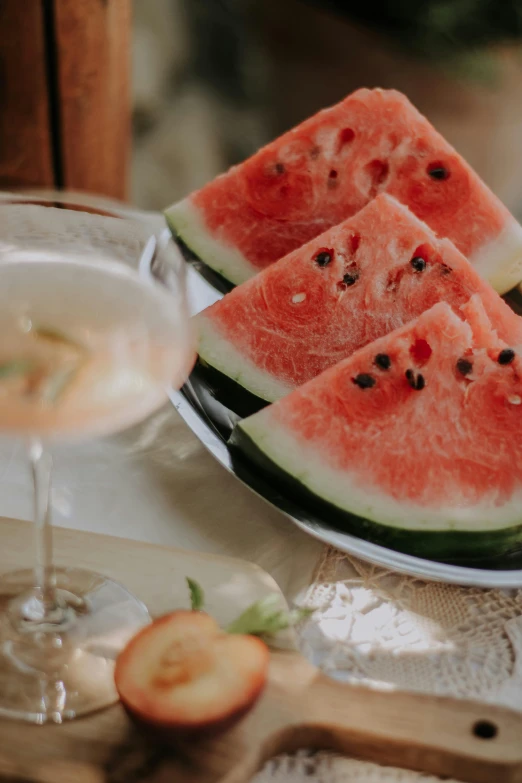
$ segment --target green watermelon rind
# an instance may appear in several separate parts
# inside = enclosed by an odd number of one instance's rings
[[[285,384],[257,366],[231,342],[223,335],[219,331],[218,325],[203,312],[194,317],[198,338],[198,355],[203,362],[225,376],[238,386],[238,395],[242,389],[267,402],[273,402],[278,399],[293,391],[293,387]]]
[[[266,407],[269,403],[245,389],[241,384],[205,362],[199,356],[191,374],[191,379],[201,380],[214,398],[228,409],[232,411],[241,417],[247,417]]]
[[[186,247],[192,253],[203,263],[232,285],[237,285],[251,278],[257,271],[238,249],[220,240],[211,234],[205,226],[204,220],[199,211],[188,197],[165,210],[164,215],[173,236],[180,239]]]
[[[468,525],[455,518],[442,514],[437,527],[430,526],[421,509],[405,503],[400,514],[396,517],[380,513],[386,503],[393,503],[391,498],[383,498],[379,501],[373,493],[366,495],[366,509],[355,500],[348,499],[343,507],[338,500],[325,491],[325,483],[333,485],[340,480],[338,475],[322,484],[323,494],[317,491],[310,479],[310,457],[301,443],[294,442],[293,449],[298,456],[295,468],[285,467],[285,449],[280,446],[287,438],[279,425],[270,423],[269,409],[241,422],[235,427],[229,442],[232,455],[239,455],[265,477],[291,496],[295,496],[305,508],[316,510],[319,517],[341,530],[373,543],[418,557],[445,562],[468,562],[487,561],[522,550],[522,515],[520,503],[513,503],[513,517],[504,524],[483,520],[477,522],[476,516],[477,508],[473,509]],[[317,483],[321,485],[325,470]]]
[[[175,231],[172,227],[169,227],[173,238],[177,246],[186,262],[195,267],[202,277],[216,290],[223,294],[229,293],[236,286],[202,261],[186,244],[182,238]]]

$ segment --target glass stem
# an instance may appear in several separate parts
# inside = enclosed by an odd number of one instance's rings
[[[34,571],[35,589],[42,604],[44,616],[52,613],[57,607],[57,602],[55,578],[53,567],[53,556],[51,514],[51,492],[52,458],[44,449],[40,440],[33,440],[29,446],[29,457],[33,479],[34,501],[35,541],[35,562]]]

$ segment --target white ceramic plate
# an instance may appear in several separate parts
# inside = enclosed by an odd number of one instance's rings
[[[183,392],[170,392],[170,399],[181,416],[200,441],[226,469],[267,502],[278,508],[296,525],[317,539],[342,551],[389,569],[425,579],[470,586],[506,588],[522,587],[522,556],[518,557],[518,561],[499,561],[494,568],[477,568],[443,563],[415,557],[374,544],[344,532],[329,524],[328,519],[311,515],[309,511],[271,486],[263,478],[248,472],[248,467],[238,475],[237,465],[233,463],[225,441],[198,402],[197,395],[189,383]],[[191,311],[194,315],[223,296],[200,276],[193,266],[189,265],[187,279]],[[153,244],[144,252],[148,255],[141,260],[143,265],[149,264],[153,257]]]

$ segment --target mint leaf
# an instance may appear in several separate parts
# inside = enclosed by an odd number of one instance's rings
[[[35,368],[35,362],[30,359],[13,359],[0,363],[0,379],[7,378],[15,376],[26,375]]]
[[[55,404],[73,381],[81,366],[81,362],[72,367],[63,368],[57,371],[47,378],[41,395],[44,402],[50,404]]]
[[[234,634],[265,635],[271,635],[293,626],[313,613],[313,609],[297,609],[289,612],[280,608],[280,595],[272,594],[255,603],[248,608],[226,629],[228,633]]]
[[[186,580],[190,593],[191,607],[193,611],[201,611],[204,605],[205,598],[203,589],[201,587],[196,581],[191,579],[187,577]]]
[[[31,330],[35,337],[54,343],[64,345],[79,351],[83,352],[85,351],[85,347],[77,342],[61,331],[52,327],[38,326]]]

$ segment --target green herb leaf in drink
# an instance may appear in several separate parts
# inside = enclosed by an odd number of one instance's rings
[[[33,359],[13,359],[0,362],[0,380],[16,377],[21,377],[29,375],[30,373],[34,371],[36,365]]]
[[[32,327],[31,333],[37,338],[45,340],[56,344],[65,346],[82,352],[86,351],[85,347],[61,331],[52,327],[42,326]]]

